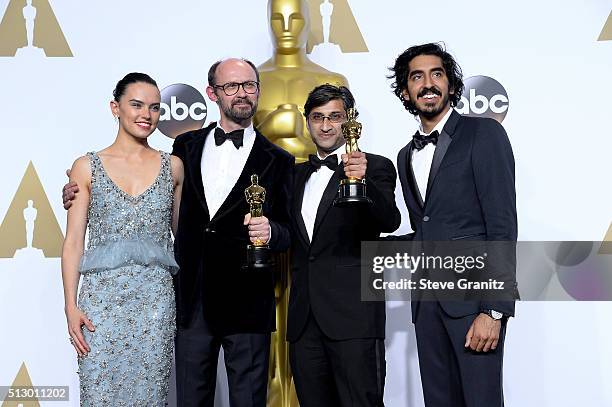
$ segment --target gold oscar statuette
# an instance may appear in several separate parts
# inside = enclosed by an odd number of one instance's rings
[[[366,180],[361,178],[349,177],[341,180],[339,186],[337,196],[334,201],[334,206],[343,206],[355,203],[364,203],[368,204],[372,203],[371,199],[367,197],[366,190]],[[341,125],[342,132],[346,142],[346,153],[349,154],[353,152],[360,151],[358,147],[357,140],[361,137],[362,125],[356,119],[357,111],[353,108],[347,109],[347,121]]]
[[[267,268],[272,265],[269,248],[267,244],[258,238],[256,238],[255,243],[247,245],[247,256],[246,269],[258,269]],[[251,177],[251,185],[244,190],[245,198],[249,206],[251,217],[259,217],[263,216],[263,205],[265,201],[266,190],[258,184],[258,175],[254,174]]]

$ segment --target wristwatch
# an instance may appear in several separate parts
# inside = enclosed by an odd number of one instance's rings
[[[489,309],[490,310],[483,310],[482,312],[489,316],[493,319],[497,321],[497,320],[501,320],[504,316],[504,314],[498,311]]]

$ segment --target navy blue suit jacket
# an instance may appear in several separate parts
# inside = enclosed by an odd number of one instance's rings
[[[517,241],[517,226],[514,159],[511,146],[505,130],[497,121],[486,118],[464,117],[453,110],[439,137],[429,176],[425,202],[421,197],[412,171],[411,158],[413,149],[412,140],[398,153],[398,172],[414,235],[413,240],[423,241],[479,240],[488,241]],[[514,314],[514,301],[440,301],[441,306],[449,316],[458,317],[474,314],[485,309],[494,309],[510,316]],[[412,305],[413,321],[417,321],[419,302],[414,300]],[[509,284],[515,286],[514,273]]]

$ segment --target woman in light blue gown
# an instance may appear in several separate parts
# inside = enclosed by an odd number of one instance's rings
[[[151,148],[146,140],[156,128],[160,115],[160,93],[155,81],[145,74],[131,72],[117,84],[110,105],[112,113],[118,121],[118,132],[114,143],[101,151],[88,153],[75,161],[69,178],[77,183],[79,190],[68,211],[66,237],[63,248],[62,267],[68,333],[78,355],[81,406],[164,406],[167,398],[175,329],[175,304],[172,275],[179,270],[173,255],[171,232],[176,229],[184,166],[178,158]],[[87,229],[88,233],[87,251],[83,247]],[[81,276],[82,282],[77,301],[77,290]]]

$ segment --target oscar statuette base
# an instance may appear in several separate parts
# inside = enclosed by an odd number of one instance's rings
[[[246,263],[243,267],[243,269],[248,270],[257,270],[270,268],[275,264],[270,253],[270,249],[267,245],[261,246],[251,245],[247,245],[247,254]]]
[[[372,202],[366,193],[366,183],[365,179],[355,179],[347,178],[349,179],[344,179],[340,182],[337,196],[334,201],[333,206],[341,207],[356,203],[365,204],[371,204]]]

